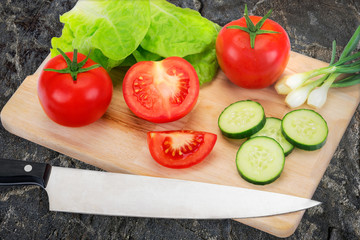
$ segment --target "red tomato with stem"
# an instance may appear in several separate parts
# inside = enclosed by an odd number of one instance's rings
[[[139,62],[132,66],[127,72],[123,81],[123,96],[127,105],[136,116],[155,123],[163,123],[177,120],[183,117],[191,111],[195,105],[197,101],[199,93],[199,83],[197,73],[191,64],[184,59],[179,57],[170,57],[160,61],[145,61]]]
[[[180,130],[176,131],[170,131],[148,132],[147,136],[147,140],[150,152],[155,161],[164,166],[170,168],[175,168],[177,169],[190,167],[201,162],[212,151],[217,139],[217,135],[212,133],[197,131]]]
[[[111,101],[113,89],[112,81],[106,70],[84,55],[76,51],[64,53],[60,50],[61,54],[49,60],[40,75],[38,83],[38,97],[42,107],[49,118],[59,124],[70,127],[78,127],[87,125],[96,121],[105,113]]]
[[[271,12],[270,10],[264,18],[257,16],[248,16],[247,11],[245,7],[245,17],[231,22],[224,26],[219,33],[216,43],[216,52],[218,61],[221,68],[229,80],[239,86],[245,88],[264,88],[269,86],[275,82],[282,74],[288,62],[290,55],[290,43],[289,38],[286,32],[279,24],[274,21],[267,19]]]

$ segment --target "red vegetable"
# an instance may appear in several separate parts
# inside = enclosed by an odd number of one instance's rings
[[[174,121],[183,117],[191,111],[195,105],[199,94],[199,83],[197,73],[191,64],[184,59],[179,57],[170,57],[158,62],[148,61],[138,62],[129,69],[124,78],[123,83],[123,95],[126,103],[132,112],[139,117],[152,122],[159,123]]]
[[[99,119],[106,111],[111,101],[113,88],[111,79],[106,70],[84,55],[76,51],[65,53],[59,50],[63,54],[50,59],[44,67],[44,71],[41,72],[38,83],[38,95],[41,105],[48,117],[57,123],[65,126],[76,127],[87,125]]]
[[[173,168],[186,168],[199,163],[212,151],[217,139],[217,135],[212,133],[196,131],[191,131],[184,130],[180,131],[148,132],[147,137],[148,144],[150,152],[155,161],[166,167]]]
[[[219,33],[216,43],[216,51],[219,64],[228,79],[237,85],[244,88],[264,88],[269,86],[277,80],[283,72],[288,62],[290,54],[290,43],[288,35],[282,27],[274,21],[267,19],[271,12],[270,10],[264,18],[257,16],[248,16],[247,9],[245,6],[245,14],[243,18],[231,22],[224,26]]]

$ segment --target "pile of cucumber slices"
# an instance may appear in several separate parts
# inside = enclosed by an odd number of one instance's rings
[[[242,178],[249,182],[262,185],[270,183],[276,180],[280,176],[285,164],[285,157],[290,154],[295,147],[309,151],[317,150],[325,144],[328,134],[328,127],[326,122],[320,114],[310,109],[299,109],[289,112],[281,119],[270,117],[266,117],[264,110],[260,103],[250,100],[242,100],[234,103],[225,108],[220,115],[218,119],[218,125],[223,135],[229,138],[241,139],[248,138],[240,147],[236,155],[236,166]]]

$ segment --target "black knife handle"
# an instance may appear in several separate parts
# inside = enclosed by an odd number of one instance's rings
[[[50,164],[29,162],[17,160],[4,159],[0,158],[0,186],[9,185],[38,185],[44,188],[46,187],[50,175],[51,169]]]

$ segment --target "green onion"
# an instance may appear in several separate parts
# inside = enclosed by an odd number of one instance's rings
[[[319,108],[323,106],[326,101],[329,88],[332,87],[348,87],[360,83],[360,52],[353,53],[357,46],[360,40],[360,25],[358,27],[344,49],[338,60],[335,63],[336,47],[336,41],[333,41],[332,46],[332,57],[329,66],[301,73],[285,76],[275,84],[275,89],[278,94],[287,95],[285,99],[286,104],[290,107],[293,108],[300,106],[307,100],[307,104],[313,107]],[[350,76],[341,80],[335,81],[340,74],[350,74]],[[314,78],[319,76],[323,76],[320,78]]]
[[[292,75],[287,75],[282,78],[275,84],[275,88],[278,94],[285,95],[291,92],[291,88],[288,87],[285,83],[287,79],[288,78]]]
[[[356,75],[353,75],[338,81],[335,82],[330,86],[335,88],[342,87],[346,87],[358,84],[360,83],[360,74]]]
[[[290,92],[287,96],[285,100],[286,103],[289,107],[294,108],[298,107],[305,103],[308,96],[312,90],[318,86],[325,80],[327,76],[325,76],[317,80],[304,85]]]
[[[327,97],[328,91],[332,84],[335,80],[340,74],[338,73],[334,73],[336,74],[331,74],[323,83],[320,87],[317,88],[312,91],[311,92],[308,97],[307,102],[308,105],[317,108],[321,108],[325,103],[327,99]]]
[[[295,89],[301,86],[308,80],[312,78],[320,75],[332,73],[336,71],[336,67],[332,66],[327,66],[329,67],[325,67],[302,73],[298,73],[293,75],[286,79],[285,84],[291,89]]]

